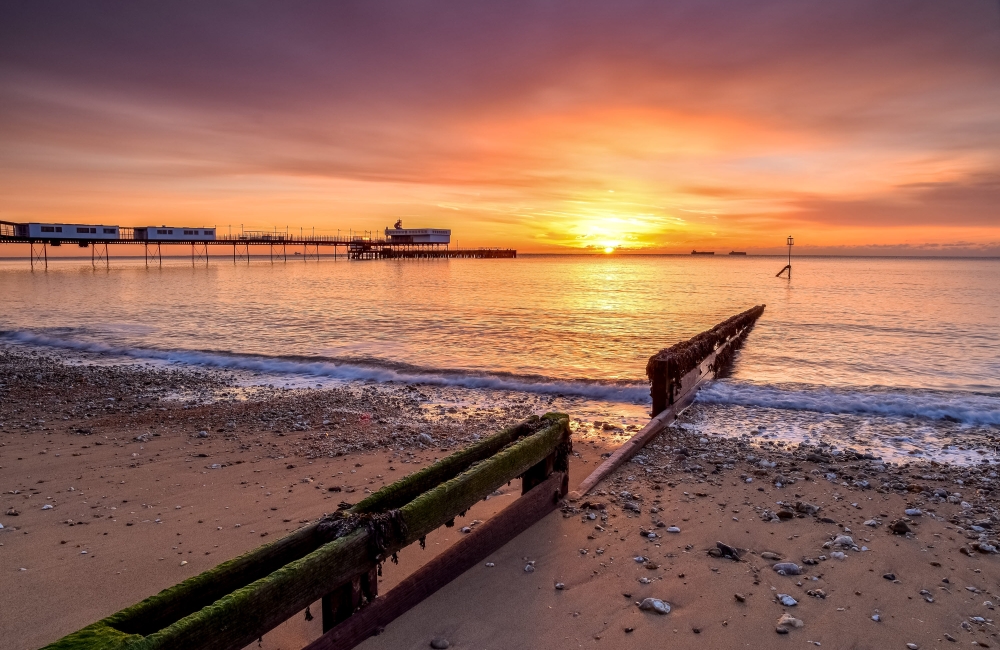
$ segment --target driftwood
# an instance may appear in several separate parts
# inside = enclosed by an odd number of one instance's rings
[[[49,649],[111,649],[147,650],[182,647],[188,650],[242,648],[319,599],[330,595],[329,608],[337,607],[342,617],[348,607],[337,588],[351,587],[349,608],[354,609],[353,582],[390,556],[450,520],[505,483],[568,451],[569,427],[566,415],[550,414],[506,430],[380,490],[352,508],[333,514],[280,540],[216,567],[53,643]],[[563,458],[552,465],[566,464]],[[331,621],[339,615],[333,611]]]
[[[511,540],[556,508],[560,497],[565,494],[563,486],[566,473],[556,471],[550,477],[532,488],[523,496],[402,581],[394,588],[345,620],[303,650],[341,650],[352,648],[440,589]]]

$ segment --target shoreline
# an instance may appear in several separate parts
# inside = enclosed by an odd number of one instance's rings
[[[444,636],[456,647],[565,646],[661,643],[669,635],[681,647],[745,647],[749,633],[767,645],[810,640],[834,647],[936,647],[952,638],[997,647],[991,605],[1000,601],[995,528],[1000,526],[995,467],[917,463],[895,466],[847,453],[833,456],[826,447],[712,436],[678,426],[670,428],[580,502],[547,517],[495,554],[493,567],[475,567],[359,647],[426,647],[431,637]],[[292,390],[241,386],[229,372],[191,368],[66,364],[57,355],[0,347],[0,545],[0,566],[14,587],[0,596],[8,648],[35,648],[168,586],[288,532],[407,473],[529,414],[538,404],[506,404],[492,411],[430,405],[433,387],[363,384]],[[489,518],[520,492],[512,485],[477,505],[454,527],[428,536],[428,552],[405,548],[398,566],[387,564],[380,588],[383,592],[459,537],[461,528]],[[571,490],[619,444],[625,433],[600,436],[577,420],[571,468]],[[319,622],[292,619],[264,637],[262,648],[298,648],[320,635]],[[666,616],[640,611],[635,603],[647,597],[666,599],[674,609]],[[794,577],[774,574],[767,553],[798,564],[804,573]],[[711,555],[719,540],[740,550],[740,562]],[[805,624],[777,635],[776,622],[785,611]],[[857,547],[822,548],[843,534]],[[888,529],[900,520],[912,531],[899,536]],[[799,601],[790,608],[776,602],[779,592]],[[523,572],[525,561],[536,561],[534,573]]]

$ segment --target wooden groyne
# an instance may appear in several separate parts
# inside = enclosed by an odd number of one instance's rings
[[[315,647],[347,649],[464,571],[460,569],[491,553],[553,509],[568,487],[568,455],[572,448],[568,417],[560,413],[531,418],[500,432],[377,491],[356,505],[342,504],[342,509],[281,539],[229,561],[48,645],[47,650],[154,650],[181,648],[188,650],[236,650],[244,647],[322,598],[324,636]],[[382,563],[406,546],[423,539],[430,531],[445,525],[504,484],[520,476],[523,496],[498,515],[501,523],[481,526],[418,572],[419,585],[409,579],[382,597],[377,597],[377,579]],[[380,605],[352,624],[348,632],[340,625],[374,602]]]
[[[690,382],[696,379],[692,372],[708,362],[711,367],[705,369],[714,371],[728,366],[735,352],[756,321],[763,313],[765,306],[759,305],[726,320],[711,329],[661,351],[651,357],[647,363],[646,374],[651,384],[652,416],[658,415],[688,392]]]
[[[709,330],[654,354],[648,361],[646,371],[651,385],[652,409],[650,422],[618,449],[587,477],[568,498],[575,501],[585,495],[603,479],[633,456],[675,419],[678,414],[692,402],[699,387],[708,380],[718,376],[729,367],[735,354],[764,310],[766,305],[758,305],[719,324]]]

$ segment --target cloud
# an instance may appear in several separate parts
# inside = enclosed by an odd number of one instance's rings
[[[959,181],[914,183],[895,187],[892,191],[876,197],[852,200],[845,200],[834,197],[796,200],[792,202],[790,217],[801,221],[854,226],[877,224],[884,226],[918,226],[923,225],[942,226],[953,225],[991,227],[1000,226],[1000,170],[995,174],[975,174]]]
[[[812,229],[835,246],[848,235],[862,242],[907,228],[952,226],[994,241],[1000,150],[1000,23],[994,3],[977,0],[937,3],[792,0],[756,1],[602,2],[583,0],[569,4],[532,2],[342,3],[77,3],[12,2],[6,8],[0,39],[0,219],[103,213],[129,219],[174,212],[212,220],[247,215],[264,226],[291,221],[333,228],[369,226],[393,215],[451,224],[482,244],[585,246],[598,239],[651,250],[706,241],[763,242],[790,228]]]

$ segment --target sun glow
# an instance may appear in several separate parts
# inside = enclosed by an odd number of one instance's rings
[[[611,246],[606,246],[603,251],[607,254],[613,253],[615,251],[615,247]]]

